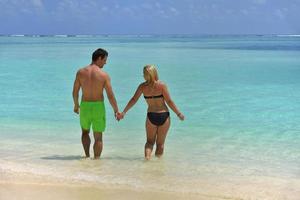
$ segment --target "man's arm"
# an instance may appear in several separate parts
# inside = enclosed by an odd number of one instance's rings
[[[81,87],[81,85],[79,79],[79,70],[76,75],[76,76],[73,87],[73,91],[72,95],[73,93],[74,108],[74,112],[78,114],[79,114],[79,104],[78,100],[79,96],[79,91]]]
[[[105,88],[108,99],[114,111],[116,117],[117,112],[118,114],[118,109],[117,102],[115,98],[115,96],[113,92],[111,84],[110,77],[107,75],[105,82],[104,88]]]

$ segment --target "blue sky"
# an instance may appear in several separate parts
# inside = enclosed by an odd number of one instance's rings
[[[0,0],[0,34],[300,34],[300,0]]]

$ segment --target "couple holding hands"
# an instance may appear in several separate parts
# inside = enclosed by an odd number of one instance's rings
[[[74,112],[80,115],[80,123],[82,130],[82,136],[81,138],[86,157],[90,157],[89,151],[91,141],[89,135],[91,125],[92,127],[95,141],[93,147],[95,159],[99,159],[103,148],[102,134],[105,129],[106,121],[104,101],[103,90],[105,90],[109,101],[114,111],[116,119],[119,120],[123,119],[130,108],[135,105],[135,104],[142,94],[143,95],[148,105],[146,124],[146,129],[147,141],[145,145],[145,157],[148,161],[150,159],[154,144],[156,144],[156,148],[155,155],[159,157],[163,154],[165,139],[170,126],[170,116],[167,105],[176,113],[180,120],[184,120],[184,115],[180,112],[171,98],[167,88],[166,84],[158,80],[158,75],[155,66],[151,65],[146,65],[143,70],[143,73],[145,81],[139,85],[135,93],[126,106],[123,112],[119,112],[118,106],[112,89],[109,75],[105,72],[102,69],[106,62],[109,53],[106,50],[99,48],[92,54],[92,63],[77,72],[73,88]],[[82,92],[81,102],[79,106],[79,92],[80,88]]]

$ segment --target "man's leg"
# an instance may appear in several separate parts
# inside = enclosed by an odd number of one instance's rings
[[[91,141],[89,135],[89,130],[86,130],[82,129],[82,135],[81,139],[82,143],[85,153],[86,157],[90,157],[89,150]]]
[[[102,132],[94,132],[94,138],[95,140],[93,148],[94,150],[94,157],[95,159],[99,159],[101,155],[103,147],[102,136]]]

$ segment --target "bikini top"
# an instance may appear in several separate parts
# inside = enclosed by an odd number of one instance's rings
[[[155,96],[144,96],[145,99],[150,99],[159,98],[163,98],[163,94]]]

